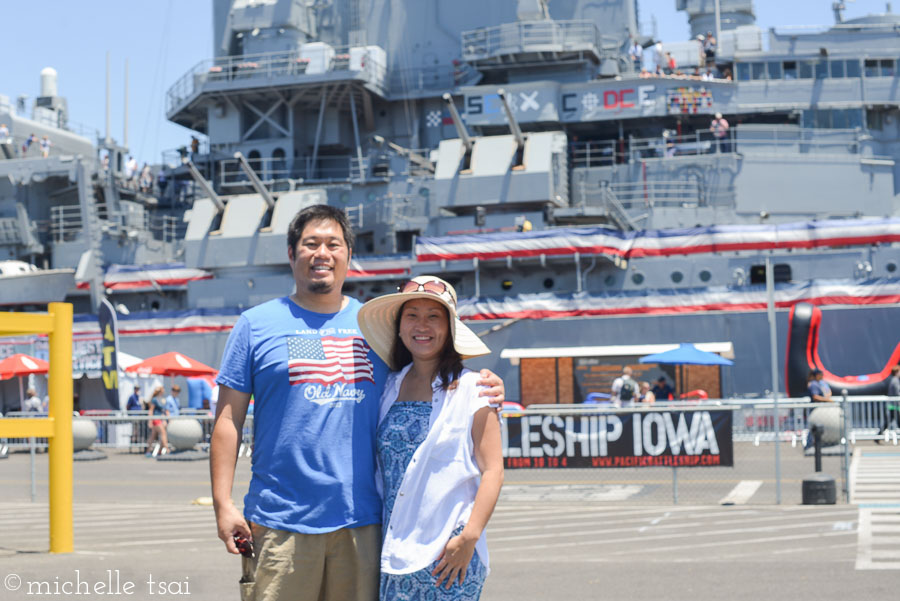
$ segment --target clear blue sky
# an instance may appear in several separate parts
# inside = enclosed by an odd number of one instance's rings
[[[161,150],[176,148],[190,141],[190,132],[165,120],[165,92],[196,63],[212,56],[212,0],[31,0],[27,1],[1,0],[3,4],[3,34],[5,49],[0,60],[0,93],[14,99],[24,93],[32,99],[38,95],[41,69],[50,65],[59,72],[59,93],[68,99],[70,119],[94,127],[103,135],[105,126],[105,64],[107,50],[111,53],[112,108],[111,113],[111,136],[122,142],[124,62],[129,61],[129,142],[133,153],[140,161],[159,162]],[[757,23],[762,27],[793,25],[827,25],[833,22],[830,0],[755,0]],[[676,0],[640,0],[641,21],[649,26],[651,15],[656,17],[658,32],[663,40],[684,40],[689,34],[686,15],[675,10]],[[847,5],[846,18],[885,10],[884,0],[858,0]]]

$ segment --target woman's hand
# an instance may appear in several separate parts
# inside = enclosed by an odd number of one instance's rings
[[[462,584],[466,576],[468,566],[473,556],[478,538],[467,537],[464,532],[459,535],[451,538],[445,546],[438,558],[438,563],[432,573],[437,579],[434,585],[440,587],[446,578],[446,589],[450,589],[454,582]]]

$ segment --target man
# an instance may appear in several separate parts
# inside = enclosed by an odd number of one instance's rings
[[[212,394],[212,389],[210,385],[205,379],[197,377],[187,379],[188,397],[188,407],[192,409],[210,409]]]
[[[629,50],[629,55],[633,61],[634,69],[635,73],[640,73],[642,69],[643,48],[637,40],[635,40]]]
[[[618,406],[626,404],[632,403],[639,389],[637,383],[632,377],[632,367],[624,366],[622,376],[618,377],[613,383],[612,388],[612,397]]]
[[[728,137],[729,123],[723,117],[722,113],[716,113],[714,119],[711,123],[710,128],[714,136],[717,152],[721,152],[725,153],[730,152],[730,145],[728,142]]]
[[[899,428],[900,426],[900,366],[896,365],[891,370],[891,376],[888,381],[888,388],[887,395],[894,398],[887,403],[884,422],[878,433],[879,438],[887,431],[889,426],[896,420]],[[876,439],[876,443],[881,443],[881,439]]]
[[[180,412],[180,402],[179,395],[181,390],[179,386],[176,384],[171,387],[171,394],[166,399],[166,408],[169,412],[169,416],[178,416]]]
[[[652,390],[655,399],[663,401],[674,399],[674,389],[669,385],[665,376],[661,376],[656,382]]]
[[[274,599],[341,601],[371,601],[378,598],[381,504],[375,483],[375,435],[379,402],[388,368],[367,345],[358,328],[357,318],[360,302],[341,294],[352,252],[353,233],[343,210],[317,204],[299,212],[288,229],[288,257],[296,288],[295,294],[264,303],[243,313],[230,334],[217,381],[220,389],[210,455],[212,489],[219,537],[231,554],[240,552],[234,538],[252,539],[252,557],[243,557],[242,598],[262,601]],[[237,451],[251,395],[255,398],[253,472],[242,516],[231,499]],[[502,383],[495,375],[481,382],[495,387],[481,394],[502,398]]]
[[[823,379],[823,371],[815,369],[810,372],[810,378],[808,384],[808,394],[812,402],[833,402],[832,393],[829,385]]]
[[[143,407],[140,396],[140,386],[136,384],[133,388],[133,394],[129,398],[127,402],[126,409],[128,411],[139,411],[143,409]]]

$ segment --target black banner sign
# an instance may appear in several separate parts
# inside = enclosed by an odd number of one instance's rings
[[[101,334],[101,348],[102,352],[101,367],[101,372],[105,398],[111,407],[116,410],[120,409],[118,385],[117,350],[118,345],[116,311],[107,300],[103,299],[98,310],[98,318]]]
[[[550,415],[527,415],[519,417],[504,417],[502,425],[504,462],[506,468],[587,468],[686,467],[733,466],[732,410],[688,410],[684,411],[663,411],[566,416]]]

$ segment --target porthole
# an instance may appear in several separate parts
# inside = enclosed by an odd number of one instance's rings
[[[501,288],[505,291],[506,291],[510,290],[513,286],[513,284],[512,280],[503,280],[501,284]]]
[[[707,270],[702,270],[699,274],[699,278],[702,282],[706,282],[710,281],[711,277],[711,273]]]
[[[637,285],[641,285],[644,281],[644,275],[640,272],[636,272],[632,274],[631,278],[633,283]]]
[[[897,269],[897,264],[893,262],[888,262],[886,265],[886,270],[890,273],[894,273]]]
[[[545,278],[543,282],[543,287],[546,289],[552,289],[555,283],[553,279],[554,278]]]
[[[604,280],[604,284],[608,287],[612,287],[615,283],[616,279],[614,275],[611,274],[606,276]]]
[[[684,277],[682,272],[678,271],[673,271],[670,276],[673,283],[679,283],[682,281]]]

